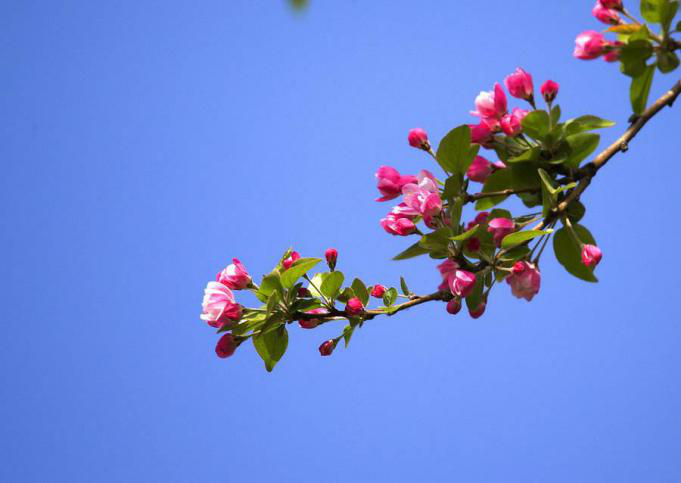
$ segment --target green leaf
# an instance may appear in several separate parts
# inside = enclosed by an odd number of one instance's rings
[[[450,237],[450,240],[455,241],[464,241],[472,237],[478,231],[479,225],[477,225],[472,228],[461,234],[453,237]]]
[[[400,277],[400,284],[402,292],[405,296],[409,296],[411,293],[408,287],[404,278],[402,277]]]
[[[335,299],[338,295],[344,281],[344,273],[337,271],[332,272],[324,274],[321,284],[320,289],[323,295],[327,298],[331,300]]]
[[[451,232],[450,228],[444,227],[434,232],[424,235],[419,243],[422,247],[430,252],[434,252],[446,250],[448,245]]]
[[[647,66],[642,74],[632,80],[630,91],[630,96],[632,108],[635,114],[640,114],[645,110],[652,83],[655,69],[655,66]]]
[[[519,155],[508,159],[507,162],[512,163],[533,162],[538,160],[540,156],[541,152],[541,148],[538,146],[532,147],[534,148],[529,148]]]
[[[641,0],[640,4],[640,8],[641,14],[646,21],[653,23],[660,23],[661,17],[661,11],[664,0]]]
[[[384,293],[383,298],[384,306],[389,307],[394,304],[398,296],[398,291],[394,288],[390,288]]]
[[[611,127],[615,125],[615,122],[603,119],[596,116],[587,115],[566,121],[565,126],[565,134],[570,135],[592,130]]]
[[[281,282],[279,273],[274,272],[262,278],[263,279],[257,292],[256,291],[256,296],[261,302],[266,303],[270,296],[273,291],[277,290],[282,297],[283,295],[283,288]]]
[[[362,302],[365,307],[369,300],[369,294],[367,289],[365,285],[359,278],[355,278],[353,281],[351,286],[355,294]]]
[[[507,168],[496,171],[488,177],[483,187],[482,192],[485,193],[495,192],[511,188],[512,186],[512,174],[510,169]],[[497,197],[484,198],[477,201],[475,207],[476,211],[483,211],[492,207],[504,201],[508,196],[495,196]]]
[[[516,232],[508,235],[502,240],[502,248],[505,249],[518,245],[542,235],[546,235],[552,233],[553,230],[531,230],[527,231]]]
[[[471,294],[466,299],[466,304],[470,311],[475,310],[481,305],[479,304],[483,301],[484,281],[485,276],[481,275],[485,272],[475,273],[476,277],[476,282],[473,290]]]
[[[559,123],[561,115],[561,109],[559,105],[555,105],[551,110],[550,117],[551,115],[551,122],[553,126],[555,126]]]
[[[567,216],[573,224],[579,222],[583,217],[586,211],[585,207],[579,200],[575,200],[568,205],[566,212]]]
[[[670,29],[671,24],[679,8],[679,4],[678,0],[664,0],[662,3],[662,7],[660,10],[660,23],[662,26],[663,33],[668,33]]]
[[[600,142],[600,135],[592,133],[579,133],[567,137],[566,141],[569,147],[569,153],[567,158],[564,163],[567,166],[573,168],[578,168],[582,161],[592,154],[596,149]]]
[[[253,343],[257,352],[264,362],[267,371],[271,372],[277,363],[283,356],[287,348],[288,342],[288,333],[285,326],[282,326],[276,330],[273,330],[264,334],[257,334],[252,337]]]
[[[515,262],[525,258],[529,255],[530,251],[529,247],[525,245],[520,245],[499,256],[499,260],[502,262]]]
[[[675,52],[661,51],[657,55],[657,64],[658,70],[663,73],[668,73],[674,71],[679,65],[679,58]]]
[[[394,257],[393,256],[393,260],[404,260],[420,256],[429,253],[427,250],[420,245],[420,241],[415,243],[408,248]]]
[[[281,283],[283,287],[287,289],[292,287],[301,277],[317,265],[322,260],[319,258],[300,258],[293,263],[287,270],[282,273],[281,278]]]
[[[450,173],[455,173],[464,174],[467,170],[478,151],[471,146],[471,133],[469,125],[462,125],[450,131],[442,140],[439,144],[436,157],[438,162],[444,170]]]
[[[457,173],[447,178],[442,196],[443,199],[447,200],[451,200],[456,196],[460,195],[463,182],[463,176]]]
[[[638,77],[646,70],[646,60],[652,56],[653,52],[653,48],[651,42],[647,40],[633,40],[621,47],[620,60],[622,64],[623,72],[627,75],[633,77]]]
[[[550,122],[549,115],[546,111],[542,110],[531,111],[521,122],[524,133],[537,140],[543,140],[548,135]]]
[[[557,191],[554,186],[554,182],[550,175],[544,170],[540,168],[538,171],[542,185],[542,198],[543,210],[542,214],[545,218],[555,206],[557,201]]]
[[[347,348],[350,342],[350,341],[356,327],[350,324],[346,326],[343,330],[343,336],[345,344],[346,349]]]
[[[581,249],[565,227],[563,227],[555,232],[553,241],[554,251],[557,259],[569,273],[583,280],[590,282],[597,282],[592,269],[585,266],[581,261]],[[580,225],[573,225],[578,237],[583,243],[592,244],[597,244],[589,231],[584,227]]]

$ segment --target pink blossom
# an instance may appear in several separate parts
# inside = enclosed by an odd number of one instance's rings
[[[596,246],[589,244],[585,244],[582,248],[581,255],[582,263],[587,267],[593,267],[597,266],[600,262],[602,258],[602,251]]]
[[[478,319],[480,317],[484,314],[486,307],[486,303],[482,301],[476,309],[470,309],[469,307],[469,312],[470,316],[474,319]]]
[[[422,170],[417,176],[417,183],[410,183],[403,186],[402,191],[404,195],[404,203],[425,217],[431,217],[440,213],[442,209],[442,202],[438,188],[433,175],[426,170]]]
[[[364,306],[361,300],[357,297],[352,297],[347,303],[345,308],[345,312],[349,315],[353,316],[362,314],[364,310]]]
[[[521,123],[524,118],[529,112],[526,110],[518,108],[514,108],[511,114],[508,114],[503,117],[500,123],[502,129],[506,135],[511,136],[515,136],[519,134],[522,130],[522,125]]]
[[[604,48],[607,44],[607,42],[602,34],[596,31],[590,30],[592,31],[586,31],[577,36],[576,41],[576,45],[574,51],[574,57],[585,60],[591,60],[599,57],[603,52]]]
[[[486,223],[489,216],[489,213],[485,211],[481,212],[479,212],[474,219],[468,223],[466,227],[466,231],[470,230],[474,227],[478,225]]]
[[[233,335],[231,334],[224,334],[219,340],[216,346],[215,351],[218,357],[222,358],[226,358],[233,355],[238,345]]]
[[[445,281],[448,278],[450,274],[454,274],[459,267],[459,264],[453,260],[448,258],[443,262],[436,267]]]
[[[383,297],[384,293],[385,293],[386,289],[383,285],[379,284],[377,284],[372,288],[371,292],[371,296],[376,297],[374,298],[379,298]]]
[[[512,220],[505,218],[496,218],[489,221],[488,226],[488,232],[492,233],[494,242],[497,247],[500,247],[503,239],[505,237],[509,234],[515,231],[515,224]]]
[[[624,9],[623,8],[623,4],[622,0],[599,0],[600,4],[605,8],[620,10]]]
[[[331,270],[335,270],[334,269],[336,265],[338,255],[338,251],[334,248],[328,248],[325,252],[325,257],[328,265]]]
[[[461,309],[462,303],[461,305],[461,300],[458,298],[452,298],[447,304],[446,309],[448,313],[452,315],[456,315]]]
[[[410,130],[408,134],[408,141],[410,146],[428,151],[430,150],[430,146],[428,136],[424,130],[419,128],[415,128]]]
[[[490,162],[485,158],[481,156],[477,156],[471,164],[466,174],[471,181],[483,183],[485,182],[492,171],[492,166]]]
[[[470,295],[475,287],[476,279],[475,274],[464,270],[456,270],[454,273],[449,275],[447,280],[451,293],[459,297],[464,298]]]
[[[541,92],[544,99],[548,104],[552,103],[555,99],[559,91],[559,84],[551,80],[547,80],[541,87]]]
[[[318,326],[322,321],[321,319],[307,319],[305,320],[300,320],[298,321],[301,328],[306,329],[312,329]],[[306,313],[311,314],[317,315],[328,314],[328,310],[324,308],[317,308],[306,311]]]
[[[252,279],[242,263],[238,259],[234,258],[233,263],[229,265],[217,275],[217,281],[225,285],[229,288],[235,290],[240,290],[250,286]]]
[[[293,251],[288,258],[284,259],[282,263],[283,270],[287,270],[292,266],[294,262],[301,258],[299,253],[295,251]]]
[[[625,44],[623,42],[617,41],[608,42],[606,46],[607,47],[603,57],[606,62],[615,62],[619,60],[621,51],[621,47]]]
[[[505,78],[505,84],[509,92],[512,96],[521,99],[530,101],[533,97],[533,83],[532,76],[521,68],[519,66],[515,72]]]
[[[416,231],[416,226],[412,220],[406,217],[399,216],[392,213],[389,213],[386,217],[380,220],[380,224],[386,232],[393,235],[402,236],[410,235]]]
[[[493,140],[493,132],[487,124],[481,122],[480,124],[474,125],[475,124],[470,125],[472,142],[486,147],[490,145]]]
[[[541,280],[541,276],[539,270],[531,263],[524,261],[520,261],[515,263],[512,269],[512,274],[506,278],[507,283],[511,286],[512,294],[518,298],[523,298],[529,301],[539,292]]]
[[[491,129],[498,127],[498,122],[507,112],[507,101],[505,93],[499,83],[495,83],[494,91],[482,91],[477,97],[475,101],[476,110],[470,113],[478,117]]]
[[[326,341],[320,345],[319,350],[321,356],[330,356],[335,348],[336,344],[335,340],[331,339]]]
[[[377,185],[378,189],[383,196],[375,200],[378,201],[387,201],[395,198],[401,195],[402,189],[403,186],[408,183],[413,183],[417,180],[415,176],[407,175],[402,175],[394,168],[387,166],[381,166],[375,174],[378,181]]]
[[[240,305],[236,303],[232,292],[228,287],[221,283],[217,282],[208,282],[207,286],[204,291],[204,296],[202,304],[202,311],[200,318],[205,321],[211,326],[217,328],[221,328],[225,325],[240,320],[242,313],[242,309]]]
[[[592,10],[592,15],[600,21],[606,24],[617,25],[621,23],[620,16],[616,10],[607,8],[602,5],[598,0]]]

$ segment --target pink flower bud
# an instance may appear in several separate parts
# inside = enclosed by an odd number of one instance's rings
[[[576,45],[574,51],[574,57],[585,60],[590,60],[595,59],[602,55],[605,45],[606,47],[607,42],[602,34],[596,31],[586,31],[577,36],[576,41]]]
[[[602,251],[596,246],[589,244],[583,245],[581,254],[582,262],[586,267],[594,267],[598,265],[602,258]]]
[[[408,236],[416,231],[416,226],[411,219],[405,217],[401,217],[392,213],[390,213],[384,218],[380,220],[380,224],[386,232],[393,235],[402,236]]]
[[[326,341],[320,345],[319,350],[321,356],[330,356],[335,348],[336,342],[332,339]]]
[[[484,212],[479,212],[476,216],[474,220],[469,222],[466,227],[466,231],[470,230],[474,227],[478,225],[486,223],[489,216],[488,212],[482,211]]]
[[[229,265],[217,275],[217,281],[225,285],[229,288],[235,290],[240,290],[249,286],[252,280],[244,266],[238,259],[234,258],[233,263]]]
[[[232,356],[238,346],[237,342],[232,334],[224,334],[219,340],[216,346],[215,351],[218,357],[222,358],[226,358]]]
[[[318,326],[322,321],[321,319],[306,319],[304,320],[300,320],[298,321],[301,328],[306,329],[312,329]],[[313,309],[307,311],[306,313],[311,314],[328,314],[328,310],[324,308],[319,308]]]
[[[301,258],[299,253],[294,251],[293,251],[288,258],[287,258],[282,262],[282,266],[284,270],[285,270],[289,269],[294,262]]]
[[[415,128],[410,130],[408,134],[408,141],[410,146],[428,151],[430,150],[430,146],[428,136],[424,130],[419,128]]]
[[[474,253],[479,251],[481,247],[481,243],[478,237],[470,237],[466,242],[466,248],[469,252],[473,252]]]
[[[532,264],[525,261],[520,261],[515,263],[512,269],[512,274],[506,278],[507,283],[511,286],[512,294],[518,298],[523,298],[529,301],[539,292],[541,280],[541,276],[539,270]]]
[[[377,284],[372,288],[371,295],[372,296],[376,298],[382,298],[386,290],[384,286],[380,284]]]
[[[437,184],[433,175],[426,170],[422,170],[417,176],[417,183],[410,183],[403,186],[402,191],[404,198],[404,203],[411,208],[417,213],[427,218],[438,215],[442,209],[442,202]]]
[[[472,318],[476,319],[480,317],[484,314],[486,307],[486,303],[482,302],[481,302],[479,306],[475,309],[469,309],[469,313]]]
[[[490,145],[493,140],[493,133],[489,126],[485,123],[481,123],[476,125],[470,125],[472,142],[486,147]]]
[[[403,186],[408,183],[416,183],[416,177],[411,175],[402,175],[394,168],[387,166],[380,166],[375,175],[378,180],[377,185],[378,190],[383,196],[375,200],[381,202],[391,200],[401,195]]]
[[[240,305],[236,303],[233,294],[229,288],[223,284],[218,282],[208,282],[207,286],[204,291],[204,296],[202,304],[202,311],[200,318],[205,321],[211,326],[217,328],[221,328],[226,325],[240,320],[242,315],[242,309]]]
[[[461,300],[458,298],[452,298],[447,304],[446,309],[448,313],[452,315],[456,315],[461,309],[462,303],[461,305]]]
[[[443,280],[445,280],[451,275],[455,273],[458,268],[459,270],[459,264],[455,261],[451,259],[447,259],[436,267],[441,275]]]
[[[555,99],[559,91],[559,84],[551,80],[547,80],[541,87],[541,92],[544,99],[546,103],[552,103]]]
[[[522,130],[522,120],[529,112],[526,110],[518,108],[514,108],[512,113],[504,116],[501,120],[500,124],[503,131],[506,135],[511,136],[515,136],[519,134]]]
[[[333,271],[336,265],[338,255],[338,251],[336,249],[332,248],[328,248],[325,252],[325,257],[328,265],[331,270]]]
[[[505,84],[509,92],[512,96],[521,99],[530,101],[533,97],[533,83],[532,76],[521,68],[518,67],[515,72],[505,78]]]
[[[465,298],[471,294],[475,286],[476,280],[475,274],[464,270],[458,270],[448,276],[448,283],[451,293],[461,298]]]
[[[478,116],[490,127],[494,127],[495,123],[489,121],[499,120],[507,113],[507,101],[505,93],[498,82],[497,84],[496,82],[494,90],[489,92],[483,91],[478,95],[475,101],[476,111],[472,111],[471,114]]]
[[[353,316],[362,314],[364,310],[364,306],[361,300],[357,297],[352,297],[347,303],[345,309],[346,314]]]
[[[300,287],[297,292],[298,297],[303,298],[308,298],[312,296],[311,292],[306,288],[304,287]]]
[[[488,232],[492,233],[494,242],[497,247],[500,247],[503,239],[505,237],[509,234],[515,232],[515,224],[512,220],[505,218],[496,218],[488,222]]]
[[[611,9],[622,10],[623,8],[623,4],[622,0],[599,0],[600,3],[603,8],[607,8]]]
[[[593,16],[603,23],[613,25],[617,25],[621,23],[620,17],[617,11],[613,9],[605,8],[598,0],[592,10]]]
[[[612,42],[608,42],[606,46],[605,52],[603,57],[606,62],[615,62],[619,60],[621,51],[621,47],[625,44],[623,42],[617,41]]]
[[[484,183],[492,171],[492,165],[488,160],[481,156],[477,156],[471,164],[466,174],[471,181],[479,182]]]

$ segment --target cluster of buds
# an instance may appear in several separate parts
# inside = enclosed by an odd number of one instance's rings
[[[603,56],[604,60],[608,62],[614,62],[619,60],[621,49],[623,42],[617,40],[613,41],[607,40],[603,34],[594,30],[587,30],[578,35],[575,42],[574,56],[579,59],[586,60],[592,60]],[[603,23],[613,26],[621,25],[624,23],[620,15],[625,12],[622,0],[598,0],[592,10],[593,16]]]

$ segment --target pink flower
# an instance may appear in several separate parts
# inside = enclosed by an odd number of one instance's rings
[[[512,293],[516,298],[523,298],[529,301],[539,292],[541,280],[541,276],[539,270],[532,264],[525,261],[520,261],[515,263],[512,269],[512,274],[506,280],[511,287]]]
[[[428,136],[424,130],[419,128],[415,128],[410,130],[408,134],[408,141],[410,146],[428,151],[430,150],[430,146]]]
[[[623,4],[622,0],[599,0],[600,4],[605,8],[620,10],[624,9],[623,8]]]
[[[217,328],[221,328],[225,325],[240,320],[242,313],[241,306],[235,302],[233,294],[229,288],[223,284],[218,282],[208,282],[207,286],[204,291],[204,296],[202,304],[202,311],[200,318],[205,321],[211,326]]]
[[[607,8],[602,5],[598,0],[592,10],[592,15],[600,21],[606,24],[617,25],[621,23],[620,16],[616,10]]]
[[[494,242],[497,247],[500,247],[503,239],[505,237],[509,234],[515,231],[515,224],[512,220],[505,218],[496,218],[489,221],[488,226],[488,232],[492,233]]]
[[[318,326],[322,321],[321,319],[307,319],[305,320],[300,320],[298,321],[301,328],[306,329],[312,329]],[[324,308],[317,308],[306,311],[306,313],[311,314],[320,315],[324,314],[328,314],[328,310]]]
[[[477,156],[471,164],[466,174],[471,181],[479,182],[484,183],[492,171],[492,165],[488,160],[481,156]]]
[[[433,175],[426,170],[422,170],[417,176],[417,183],[410,183],[403,186],[402,191],[404,198],[404,203],[409,207],[425,217],[432,217],[440,213],[442,209],[442,202],[438,188]]]
[[[548,104],[552,103],[555,99],[559,91],[559,84],[551,80],[547,80],[541,87],[541,92],[544,99]]]
[[[583,245],[581,254],[582,262],[586,267],[594,267],[598,265],[602,258],[602,251],[596,246],[589,244]]]
[[[475,101],[476,111],[472,111],[471,114],[478,116],[484,121],[492,119],[499,120],[507,113],[507,101],[505,93],[499,83],[495,83],[494,91],[482,91],[477,97]]]
[[[416,226],[412,220],[407,217],[400,216],[390,212],[386,217],[380,220],[380,224],[386,232],[393,235],[402,236],[408,236],[416,231]]]
[[[284,270],[288,270],[292,265],[294,262],[301,258],[299,253],[294,251],[293,251],[288,258],[287,258],[282,262],[282,266]]]
[[[484,212],[480,212],[476,215],[475,219],[469,222],[466,227],[466,231],[470,230],[474,227],[478,225],[486,223],[489,216],[488,212],[482,211]]]
[[[506,135],[511,136],[516,136],[522,131],[522,127],[521,123],[524,118],[529,112],[526,110],[518,108],[514,108],[511,114],[508,114],[503,117],[500,124],[502,129]]]
[[[607,62],[615,62],[619,60],[621,51],[621,47],[625,44],[619,41],[615,41],[613,42],[607,42],[606,49],[604,55],[604,60]]]
[[[602,54],[607,42],[602,34],[596,31],[586,31],[577,36],[576,40],[576,44],[573,55],[577,58],[585,60],[591,60],[597,58]]]
[[[518,67],[515,72],[505,78],[505,84],[509,92],[512,96],[521,99],[530,101],[533,97],[533,83],[532,76],[521,68]]]
[[[384,293],[385,293],[386,289],[383,285],[379,284],[377,284],[372,288],[371,292],[371,296],[376,297],[374,298],[379,298],[383,297]]]
[[[486,147],[490,145],[493,140],[493,133],[489,126],[485,123],[481,123],[476,125],[470,125],[472,142]]]
[[[482,301],[476,309],[469,309],[469,313],[472,318],[476,319],[480,317],[484,314],[486,307],[486,303]]]
[[[331,270],[335,270],[334,269],[336,265],[338,255],[338,251],[336,249],[332,248],[328,248],[325,252],[325,257],[328,265]]]
[[[321,344],[319,348],[319,353],[320,351],[321,356],[330,356],[335,348],[336,344],[335,340],[331,339],[330,339]]]
[[[224,334],[219,340],[216,346],[215,351],[218,357],[222,358],[226,358],[233,355],[238,345],[235,339],[232,334]]]
[[[470,295],[475,287],[476,279],[475,274],[464,270],[458,270],[448,276],[448,283],[451,293],[459,297],[464,298]]]
[[[448,278],[450,274],[454,274],[459,267],[459,264],[453,260],[448,258],[443,262],[437,266],[437,268],[441,275],[443,280]]]
[[[458,298],[452,298],[447,304],[446,309],[448,313],[452,315],[456,315],[461,309],[462,303],[461,305],[461,300]]]
[[[345,308],[345,312],[349,315],[353,316],[362,314],[364,310],[364,306],[361,300],[357,297],[352,297],[347,303]]]
[[[229,265],[217,275],[217,281],[225,285],[229,288],[235,290],[240,290],[250,286],[252,279],[242,263],[238,259],[234,258],[233,263]]]
[[[378,189],[383,196],[375,200],[378,201],[387,201],[395,198],[401,195],[402,188],[405,184],[416,182],[416,176],[407,175],[403,176],[394,168],[387,166],[381,166],[375,174],[378,181],[377,185]]]

